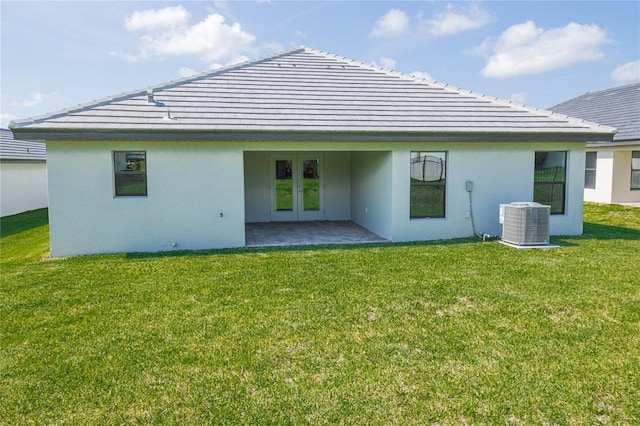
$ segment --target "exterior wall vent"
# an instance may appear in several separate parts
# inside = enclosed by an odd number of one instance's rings
[[[503,226],[502,237],[502,241],[512,244],[519,245],[544,245],[549,244],[549,224],[550,206],[540,204],[533,202],[515,202],[513,203],[500,205],[500,222]]]

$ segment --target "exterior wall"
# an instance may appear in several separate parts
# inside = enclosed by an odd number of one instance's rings
[[[445,239],[472,235],[471,208],[465,182],[473,180],[473,215],[477,234],[499,235],[499,205],[516,201],[532,201],[535,151],[567,151],[567,177],[566,214],[551,216],[550,231],[556,235],[576,235],[582,233],[582,219],[585,149],[583,143],[363,143],[284,142],[269,144],[270,151],[264,151],[265,143],[229,142],[53,142],[48,144],[51,249],[53,257],[97,253],[240,247],[245,245],[244,221],[267,221],[271,199],[270,160],[274,153],[299,152],[291,148],[322,153],[324,166],[325,220],[351,220],[391,241]],[[447,161],[446,218],[409,219],[410,155],[411,151],[447,151]],[[114,197],[113,152],[117,151],[147,151],[147,197]]]
[[[632,151],[636,150],[640,151],[640,146],[635,145],[633,146],[608,147],[605,149],[589,149],[589,151],[597,151],[596,178],[596,189],[590,189],[588,188],[584,190],[584,200],[589,202],[610,203],[635,203],[640,202],[640,190],[630,190],[631,168],[631,159]]]
[[[25,161],[7,162],[3,161],[0,165],[0,216],[6,216],[37,209],[48,207],[47,176],[47,170],[46,163],[42,161],[38,162],[29,162]]]
[[[270,209],[273,197],[271,187],[272,172],[271,167],[271,159],[274,152],[285,155],[298,153],[287,151],[245,151],[244,156],[245,200],[245,215],[247,223],[264,222],[272,221]],[[350,152],[322,152],[322,171],[324,220],[350,220]]]
[[[270,222],[270,207],[272,200],[271,187],[270,152],[244,152],[244,159],[245,197],[245,219],[247,223]]]
[[[613,151],[609,150],[597,150],[596,173],[596,181],[595,188],[585,188],[584,193],[584,200],[589,202],[608,203],[612,202],[613,174],[614,162]]]
[[[584,166],[584,144],[507,144],[503,143],[489,144],[470,143],[464,144],[450,143],[446,144],[415,144],[398,146],[393,155],[393,204],[392,241],[405,241],[442,239],[473,236],[471,217],[472,210],[476,234],[500,235],[501,231],[499,220],[499,205],[519,201],[532,201],[535,151],[567,151],[567,180],[566,211],[564,215],[552,215],[550,219],[550,233],[556,235],[577,235],[582,234]],[[409,219],[410,155],[411,151],[444,151],[448,153],[447,163],[446,218],[431,218]],[[465,184],[468,179],[473,182],[472,207]]]
[[[55,257],[99,253],[236,247],[245,245],[244,222],[243,183],[243,153],[231,144],[206,144],[181,141],[177,143],[153,142],[52,142],[47,147],[49,174],[51,255]],[[114,197],[113,150],[145,150],[147,154],[148,197]]]
[[[585,144],[575,144],[572,146],[567,146],[568,153],[567,157],[565,215],[552,215],[550,219],[550,235],[581,235],[583,231],[584,201],[584,173],[586,157]]]
[[[348,152],[327,152],[323,154],[324,169],[324,192],[325,220],[349,220],[351,217],[351,208],[350,204],[351,194],[351,154]]]
[[[613,161],[614,165],[613,170],[613,187],[611,199],[612,203],[619,203],[640,202],[640,190],[630,190],[631,178],[631,170],[632,150],[628,149],[623,150],[618,150],[614,151]]]
[[[391,240],[393,236],[392,231],[392,225],[394,205],[392,195],[394,187],[393,176],[393,156],[391,151],[385,152],[352,152],[351,159],[352,178],[351,183],[351,219],[356,223],[387,239]],[[408,170],[409,162],[407,161],[406,165]]]

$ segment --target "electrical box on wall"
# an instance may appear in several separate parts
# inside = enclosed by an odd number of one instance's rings
[[[468,192],[472,192],[473,190],[473,181],[469,180],[467,180],[465,184],[467,193]]]

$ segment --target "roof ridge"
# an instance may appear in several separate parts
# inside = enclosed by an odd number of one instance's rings
[[[212,69],[179,79],[172,80],[168,82],[150,86],[144,89],[164,89],[174,87],[178,85],[195,81],[204,78],[209,77],[254,65],[260,63],[291,55],[295,53],[299,53],[303,51],[304,47],[295,48],[267,55],[237,63],[214,69]]]
[[[364,111],[354,109],[351,118],[334,118],[341,127],[352,129],[391,129],[402,125],[412,129],[424,128],[432,131],[445,128],[457,129],[461,122],[446,115],[439,119],[422,121],[401,118],[403,109],[412,108],[414,103],[434,98],[457,99],[466,104],[481,102],[480,107],[508,112],[508,117],[498,120],[482,111],[476,114],[477,123],[470,127],[499,131],[503,128],[517,133],[522,127],[514,123],[527,114],[536,122],[546,122],[539,125],[532,124],[524,127],[538,131],[549,132],[556,128],[570,132],[581,132],[587,134],[614,134],[614,128],[542,109],[464,89],[415,74],[401,72],[305,46],[298,47],[185,77],[92,101],[33,118],[11,121],[11,129],[38,128],[65,128],[82,129],[89,122],[88,128],[109,129],[147,128],[222,129],[231,128],[267,130],[301,128],[300,124],[290,125],[292,118],[283,117],[270,103],[271,110],[257,112],[249,109],[234,115],[224,111],[212,121],[202,116],[211,113],[192,106],[188,101],[202,91],[210,93],[208,81],[227,81],[225,74],[236,75],[233,71],[242,70],[237,80],[241,82],[266,80],[264,76],[257,79],[251,72],[266,69],[271,82],[283,78],[287,82],[300,78],[310,84],[309,78],[324,78],[328,71],[332,78],[338,78],[338,87],[320,101],[343,102],[349,95],[340,92],[340,84],[365,80],[375,82],[384,81],[384,88],[376,87],[381,93],[364,92],[361,99],[387,106],[392,105],[400,114],[379,123],[370,117],[378,117],[369,103]],[[264,98],[275,105],[286,104],[270,87],[256,94],[254,86],[249,90],[236,90],[239,102]],[[312,113],[305,113],[304,129],[324,129],[330,125],[327,117]],[[168,110],[174,106],[184,109],[186,104],[192,110],[183,110],[185,122],[165,122],[167,118],[172,118]],[[313,64],[314,68],[306,68],[296,71],[293,80],[290,70],[279,72],[282,63]],[[295,89],[302,103],[320,102],[315,94]],[[96,109],[105,109],[113,113],[117,109],[118,113],[112,116],[123,120],[110,122]],[[223,95],[230,90],[239,89],[233,82],[218,89]],[[154,99],[154,92],[167,93],[167,99],[160,103]],[[230,104],[236,98],[228,96],[222,99],[223,104],[218,109]],[[268,111],[274,123],[264,121],[263,116]],[[328,68],[343,68],[347,71],[324,70],[323,64]],[[166,117],[155,117],[156,111],[165,111]],[[424,85],[426,90],[421,90],[415,86],[408,92],[412,85]],[[128,108],[120,110],[113,104],[122,104]],[[459,106],[451,104],[446,107],[458,111]],[[402,88],[397,95],[391,88]],[[135,110],[139,115],[129,113]]]
[[[324,56],[342,60],[376,71],[382,72],[388,75],[403,78],[409,79],[414,82],[425,84],[462,95],[466,95],[471,96],[477,99],[488,101],[497,104],[519,109],[528,112],[551,118],[557,117],[571,123],[599,127],[606,131],[616,132],[615,128],[554,112],[549,110],[531,106],[500,98],[491,96],[463,88],[452,86],[446,83],[440,82],[434,79],[429,82],[426,78],[420,78],[411,73],[405,73],[387,69],[383,67],[344,57],[339,56],[334,54],[302,46],[305,50],[323,55]]]
[[[208,70],[197,74],[180,79],[172,80],[168,82],[147,86],[143,88],[137,89],[75,105],[75,106],[24,119],[12,120],[9,125],[9,129],[22,127],[21,125],[41,122],[50,119],[59,117],[70,113],[79,112],[91,108],[107,104],[111,102],[124,100],[134,96],[145,95],[151,90],[159,90],[173,87],[208,77],[253,65],[303,51],[303,47],[295,48],[260,57],[234,64],[212,70]]]
[[[577,96],[571,99],[574,99],[583,96],[588,95],[592,95],[600,93],[614,90],[618,90],[634,86],[638,86],[640,89],[640,82],[633,82],[631,83],[630,83],[618,86],[608,87],[610,88],[601,89],[593,91],[589,91]]]
[[[398,71],[388,69],[384,67],[342,56],[337,55],[332,53],[322,51],[304,46],[302,46],[306,51],[322,55],[323,56],[344,61],[355,65],[361,67],[384,73],[391,76],[401,77],[402,76],[410,76],[410,74],[405,73]]]
[[[631,90],[640,90],[640,82],[635,82],[631,83],[607,88],[591,91],[586,92],[563,101],[549,107],[549,109],[557,108],[562,105],[571,103],[576,101],[586,96],[599,96],[607,92],[617,91],[620,90],[624,90],[635,87],[636,88]]]

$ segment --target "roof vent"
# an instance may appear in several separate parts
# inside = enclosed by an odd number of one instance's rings
[[[164,106],[164,103],[160,102],[155,100],[154,95],[153,88],[148,88],[147,91],[147,103],[152,105],[159,106]]]
[[[167,109],[165,118],[164,116],[163,119],[165,120],[167,120],[174,121],[178,119],[174,117],[171,114],[170,110]]]

